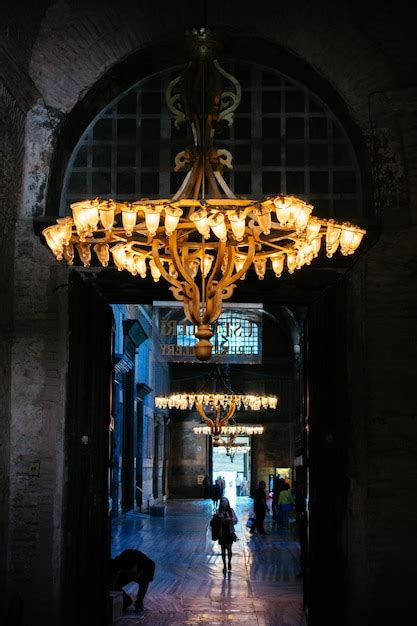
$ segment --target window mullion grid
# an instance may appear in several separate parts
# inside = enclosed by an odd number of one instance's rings
[[[111,198],[118,198],[117,177],[117,150],[118,142],[117,137],[118,127],[118,117],[117,112],[118,104],[115,104],[112,108],[111,122],[112,126],[112,132],[111,155]]]
[[[262,81],[261,83],[262,72],[260,68],[251,67],[252,96],[251,117],[251,135],[250,139],[252,144],[251,155],[251,194],[256,197],[262,197],[263,193],[262,180]]]
[[[136,130],[135,162],[135,188],[138,199],[142,196],[141,187],[141,174],[142,168],[141,161],[142,153],[141,130],[142,96],[142,89],[138,88],[136,94],[136,122],[135,126]]]
[[[334,198],[333,194],[334,184],[334,154],[333,125],[331,117],[326,113],[327,127],[327,133],[328,141],[327,139],[328,151],[328,187],[327,191],[328,195],[328,207],[329,217],[334,217],[335,213],[334,208]]]
[[[170,186],[171,170],[172,166],[171,161],[171,116],[165,101],[165,94],[170,81],[170,75],[165,74],[162,78],[161,83],[161,89],[160,94],[161,98],[160,103],[160,121],[161,125],[160,130],[161,144],[160,142],[159,193],[159,197],[168,198],[171,194]]]
[[[87,147],[87,170],[86,174],[87,182],[87,197],[92,198],[92,173],[93,151],[93,137],[94,127],[91,127],[88,134]]]
[[[287,182],[286,175],[287,171],[286,158],[286,148],[287,144],[286,127],[286,119],[287,121],[286,112],[286,91],[283,79],[280,79],[280,152],[281,172],[280,193],[284,195],[287,193]]]
[[[310,144],[309,121],[310,117],[309,112],[309,100],[308,93],[304,90],[304,165],[304,193],[309,203],[310,193],[311,193],[310,186]]]

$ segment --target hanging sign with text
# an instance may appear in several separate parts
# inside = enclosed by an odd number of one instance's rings
[[[227,363],[260,363],[262,359],[262,304],[233,304],[224,305],[222,314],[212,326],[213,336],[211,340],[213,347],[212,358],[218,362]],[[196,327],[185,318],[181,303],[161,302],[153,302],[153,313],[154,345],[155,353],[160,361],[177,362],[199,362],[194,353],[194,346],[197,341],[194,334]]]

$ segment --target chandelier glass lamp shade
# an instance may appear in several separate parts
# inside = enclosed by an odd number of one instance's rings
[[[194,433],[211,435],[213,439],[213,446],[223,445],[221,436],[235,436],[239,434],[263,434],[263,426],[249,426],[229,425],[229,421],[233,418],[236,411],[242,409],[256,411],[277,408],[278,398],[275,396],[267,396],[207,393],[191,394],[173,394],[169,396],[155,398],[155,406],[162,409],[175,408],[182,410],[190,410],[196,408],[203,422],[202,426],[194,428]]]
[[[241,88],[239,82],[222,68],[217,59],[220,46],[212,31],[204,27],[187,34],[192,58],[181,75],[174,79],[167,88],[166,99],[176,127],[186,126],[189,144],[175,156],[175,171],[185,171],[184,180],[173,197],[165,199],[141,198],[134,202],[122,202],[98,198],[77,202],[71,205],[72,215],[58,218],[55,224],[44,229],[43,234],[49,247],[57,260],[89,267],[93,259],[106,268],[111,262],[119,270],[144,278],[149,272],[155,282],[162,278],[170,284],[175,299],[183,303],[186,318],[197,327],[195,352],[198,359],[205,361],[211,357],[211,325],[221,314],[223,302],[231,297],[238,281],[253,267],[260,281],[270,269],[278,279],[284,272],[292,273],[311,263],[324,247],[328,259],[338,250],[345,256],[354,254],[366,231],[350,223],[313,217],[313,205],[295,196],[278,194],[260,199],[236,197],[225,181],[222,171],[232,168],[232,154],[215,143],[221,126],[233,124],[235,112],[241,100]]]

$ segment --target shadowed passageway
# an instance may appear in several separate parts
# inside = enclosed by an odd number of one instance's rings
[[[249,626],[303,626],[305,622],[302,609],[302,578],[296,578],[299,571],[299,545],[293,523],[288,532],[280,528],[268,514],[265,526],[269,536],[250,536],[245,524],[253,501],[248,497],[240,497],[235,507],[239,522],[235,528],[240,540],[233,545],[232,573],[223,578],[220,548],[217,542],[212,542],[209,521],[212,513],[211,500],[180,500],[168,501],[165,517],[152,517],[145,514],[129,513],[112,522],[112,555],[115,556],[126,548],[139,548],[156,562],[155,580],[150,584],[144,603],[145,609],[141,615],[128,611],[117,624],[121,626],[139,623],[151,626],[194,624],[220,625],[227,624],[245,624]]]

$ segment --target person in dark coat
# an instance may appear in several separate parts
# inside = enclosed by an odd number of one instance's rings
[[[231,508],[229,500],[225,497],[222,497],[217,512],[214,514],[212,522],[212,528],[213,532],[212,537],[217,539],[221,547],[221,551],[223,564],[223,574],[226,575],[226,553],[227,555],[227,570],[231,573],[232,549],[232,543],[238,539],[234,527],[238,520],[234,510]]]
[[[221,489],[220,485],[217,481],[212,485],[211,492],[211,498],[213,502],[213,509],[217,509],[218,505],[221,495]]]
[[[133,603],[132,599],[122,588],[132,581],[138,583],[139,587],[135,604],[135,610],[139,611],[143,609],[143,601],[147,591],[149,583],[154,579],[155,566],[155,562],[142,552],[135,549],[127,549],[115,558],[111,560],[110,569],[110,590],[123,591],[123,611]]]
[[[253,495],[253,507],[255,515],[255,522],[250,530],[250,534],[255,534],[257,529],[260,533],[258,534],[267,535],[267,534],[264,528],[264,522],[266,513],[268,509],[266,498],[266,485],[265,481],[260,481],[258,487],[255,491]]]

